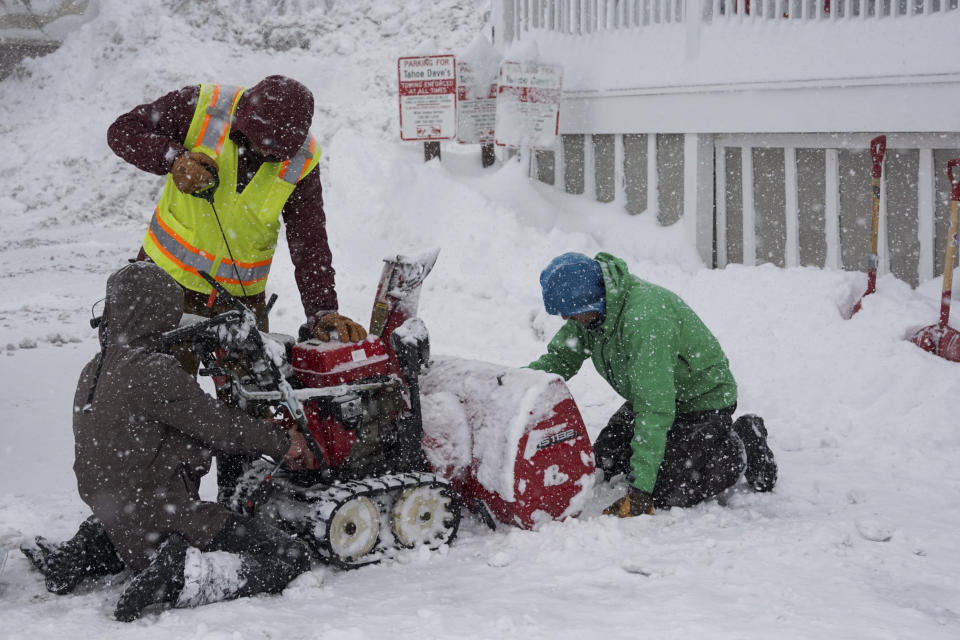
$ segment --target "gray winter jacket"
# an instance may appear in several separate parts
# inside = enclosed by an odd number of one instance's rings
[[[224,525],[229,512],[220,504],[201,501],[198,494],[199,478],[210,468],[211,448],[234,454],[247,453],[283,456],[290,444],[284,430],[223,404],[205,393],[173,357],[158,352],[160,333],[176,327],[182,314],[183,294],[181,287],[159,267],[146,261],[126,266],[109,277],[100,339],[103,351],[82,370],[74,400],[75,471],[80,495],[106,527],[107,533],[129,568],[145,568],[153,551],[168,533],[180,532],[192,546],[205,547]]]

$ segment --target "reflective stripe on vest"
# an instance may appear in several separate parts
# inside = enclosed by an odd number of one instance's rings
[[[316,147],[316,143],[313,137],[308,135],[307,139],[292,159],[282,162],[282,168],[277,176],[291,184],[296,184],[305,174],[311,163]]]
[[[230,117],[234,104],[238,99],[242,91],[242,87],[221,86],[215,85],[210,100],[207,106],[205,115],[197,141],[199,145],[209,148],[219,154],[229,131]]]
[[[228,258],[223,258],[219,264],[232,267],[222,274],[220,269],[215,272],[216,257],[198,248],[192,246],[165,225],[155,211],[154,215],[150,223],[148,232],[159,249],[169,258],[178,264],[181,268],[196,273],[202,270],[212,274],[217,273],[214,277],[217,281],[232,284],[250,285],[267,278],[273,260],[268,260],[257,263],[234,262]]]

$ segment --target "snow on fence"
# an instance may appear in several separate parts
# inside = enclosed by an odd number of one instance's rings
[[[524,33],[534,29],[540,29],[566,34],[580,35],[622,29],[639,29],[679,23],[711,23],[715,21],[731,21],[834,20],[901,18],[951,11],[958,9],[958,0],[711,0],[702,2],[698,0],[497,0],[495,10],[501,15],[500,23],[506,32],[504,36],[507,41],[522,39]],[[695,20],[687,20],[687,16],[694,16]]]

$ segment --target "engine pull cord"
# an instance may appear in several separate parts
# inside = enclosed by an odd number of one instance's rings
[[[214,202],[214,195],[220,183],[219,178],[218,171],[215,166],[206,166],[203,168],[212,175],[212,181],[205,187],[190,194],[208,202],[211,206],[216,220],[226,247],[239,284],[244,297],[248,297],[239,270],[237,263],[234,257]],[[212,289],[210,298],[207,305],[211,307],[216,295],[216,290]]]

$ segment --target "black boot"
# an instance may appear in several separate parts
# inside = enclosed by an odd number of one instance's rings
[[[33,544],[27,543],[21,544],[20,549],[23,554],[41,574],[46,575],[47,571],[47,559],[49,555],[59,549],[62,543],[54,543],[41,536],[37,536]]]
[[[70,539],[60,544],[55,544],[41,537],[36,537],[36,547],[21,546],[21,550],[45,576],[46,588],[52,593],[62,595],[72,592],[84,578],[113,574],[123,570],[124,566],[100,521],[94,517],[90,517],[81,524],[76,534]]]
[[[118,600],[115,611],[115,618],[122,622],[130,622],[140,617],[148,606],[176,602],[184,586],[184,572],[186,552],[189,546],[185,539],[178,534],[172,534],[162,544],[148,567],[135,576],[126,587]]]
[[[767,432],[763,420],[760,416],[749,414],[740,417],[733,424],[734,430],[742,442],[746,453],[747,462],[745,477],[748,483],[755,492],[767,492],[772,490],[776,484],[778,471],[773,454],[767,443]]]

